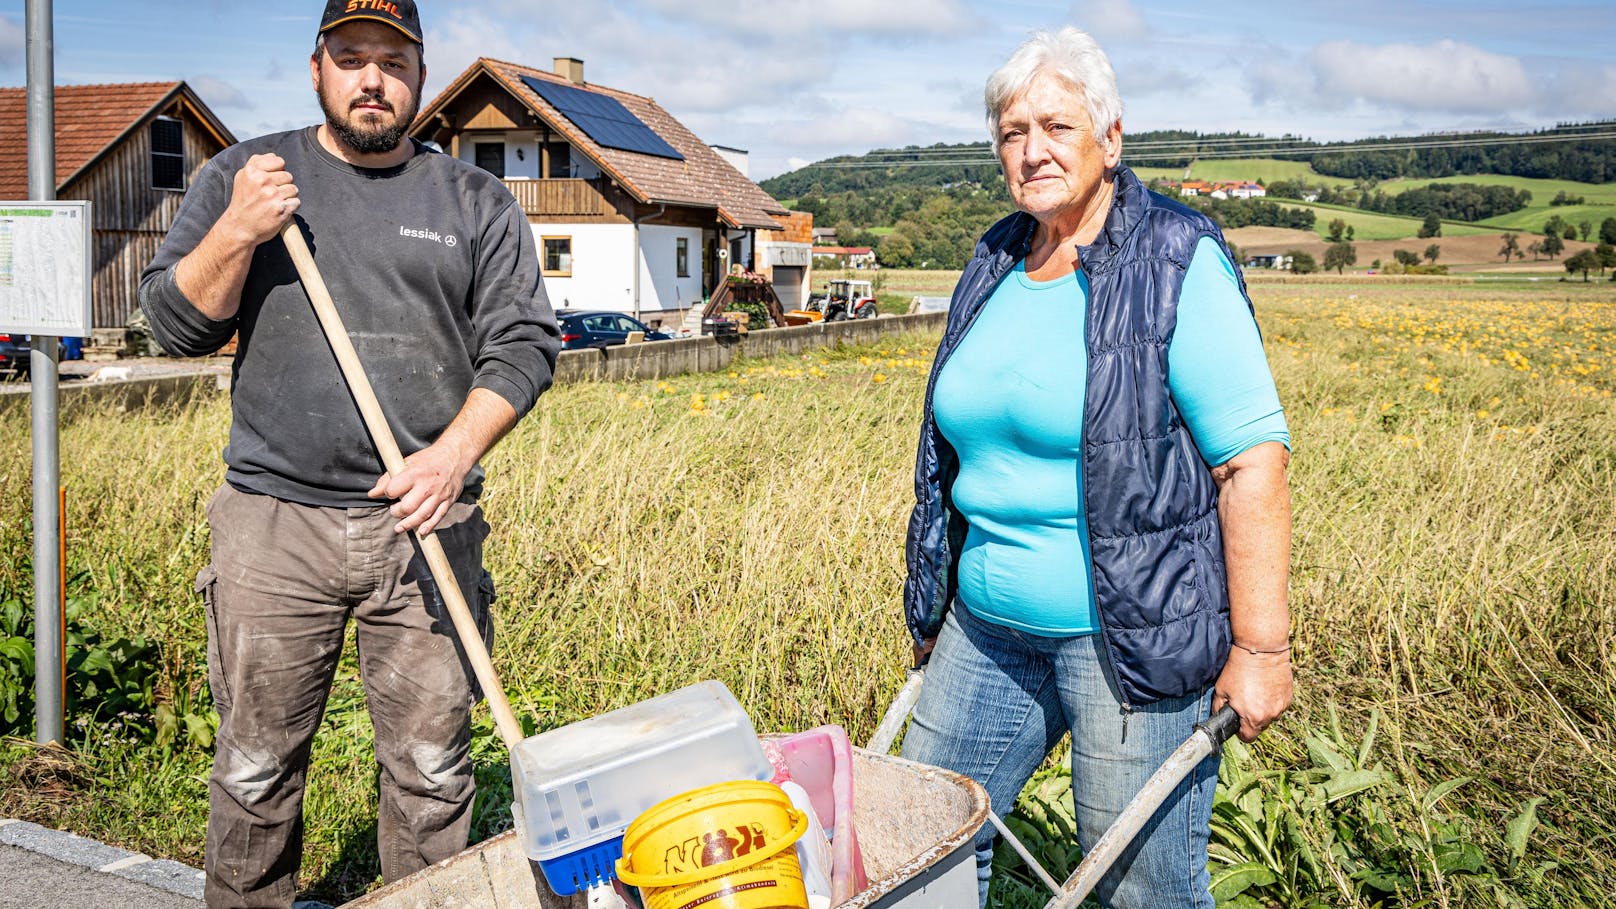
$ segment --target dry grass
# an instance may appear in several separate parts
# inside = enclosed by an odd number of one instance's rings
[[[1609,416],[1616,371],[1616,297],[1610,284],[1517,288],[1367,284],[1256,285],[1260,317],[1297,446],[1293,468],[1297,523],[1293,592],[1300,688],[1297,705],[1259,751],[1260,760],[1287,766],[1333,706],[1351,731],[1378,709],[1392,769],[1411,790],[1456,777],[1474,778],[1432,810],[1466,825],[1502,869],[1504,823],[1530,797],[1546,798],[1524,870],[1487,879],[1524,906],[1587,905],[1616,891],[1616,689],[1611,670],[1616,613],[1616,431]],[[705,678],[723,679],[766,730],[836,722],[865,737],[899,683],[908,652],[900,612],[903,534],[923,380],[935,339],[915,336],[875,349],[828,352],[656,383],[590,384],[555,389],[489,460],[490,565],[501,587],[495,657],[518,713],[550,727]],[[169,649],[167,691],[201,690],[202,618],[189,582],[207,555],[202,505],[217,481],[228,404],[217,398],[144,415],[71,414],[62,436],[71,562],[103,596],[100,622],[160,637]],[[28,748],[0,750],[0,807],[158,854],[196,860],[202,840],[204,754],[137,747],[86,750],[69,798],[41,814],[28,807],[19,776]],[[372,774],[359,684],[346,664],[314,757],[304,880],[328,899],[363,891],[374,875]],[[27,589],[27,496],[0,502],[0,582]],[[0,429],[0,453],[9,489],[27,489],[27,426]],[[479,745],[490,800],[478,810],[482,833],[502,825],[499,749],[485,737]],[[1436,905],[1494,904],[1479,884],[1450,879],[1429,893]],[[884,271],[887,292],[928,293],[951,276]],[[1411,812],[1388,820],[1415,830],[1424,820]]]

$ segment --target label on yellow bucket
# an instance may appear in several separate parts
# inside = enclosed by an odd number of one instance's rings
[[[636,819],[625,834],[624,855],[617,865],[620,880],[640,888],[647,909],[778,909],[807,909],[807,899],[793,845],[807,828],[807,816],[793,808],[784,792],[772,784],[741,780],[698,789],[657,804]]]

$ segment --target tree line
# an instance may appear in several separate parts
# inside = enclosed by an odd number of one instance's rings
[[[1358,205],[1360,209],[1390,214],[1423,218],[1433,215],[1442,220],[1477,222],[1526,208],[1532,200],[1532,192],[1504,186],[1463,183],[1443,184],[1435,183],[1392,195],[1380,190],[1362,193]]]
[[[1225,230],[1251,226],[1265,226],[1312,230],[1316,222],[1316,213],[1310,209],[1286,206],[1264,199],[1227,198],[1219,199],[1208,196],[1192,196],[1177,199],[1185,204],[1209,215]],[[1153,186],[1152,188],[1176,198],[1176,193]]]
[[[1385,180],[1399,178],[1427,178],[1486,173],[1549,179],[1561,179],[1600,184],[1616,180],[1616,143],[1608,139],[1567,139],[1563,141],[1519,143],[1523,134],[1488,131],[1454,134],[1468,143],[1462,146],[1385,149],[1376,145],[1406,144],[1443,138],[1439,136],[1425,136],[1418,139],[1384,138],[1362,140],[1324,153],[1306,155],[1280,154],[1274,157],[1311,161],[1315,171],[1325,175],[1352,179]],[[1534,138],[1569,137],[1591,129],[1616,127],[1616,121],[1598,121],[1579,124],[1565,124],[1523,135]]]
[[[1524,134],[1494,131],[1403,137],[1382,137],[1328,145],[1289,134],[1274,137],[1236,132],[1203,133],[1183,130],[1128,132],[1124,144],[1124,162],[1130,162],[1129,147],[1149,146],[1149,158],[1140,153],[1136,162],[1160,167],[1182,167],[1206,157],[1228,157],[1244,143],[1243,155],[1310,162],[1317,173],[1355,180],[1377,181],[1401,178],[1435,178],[1484,173],[1596,183],[1616,182],[1616,141],[1575,138],[1582,132],[1616,129],[1616,119],[1561,125]],[[761,181],[763,188],[781,200],[897,186],[943,188],[961,185],[985,187],[1002,181],[988,142],[977,142],[877,150],[861,155],[839,156]],[[1464,141],[1462,145],[1436,146],[1445,139]],[[1389,145],[1415,145],[1424,142],[1426,147],[1385,148]],[[1561,141],[1524,142],[1520,139],[1557,139]],[[937,160],[974,163],[928,164]],[[1264,146],[1289,150],[1265,151]]]

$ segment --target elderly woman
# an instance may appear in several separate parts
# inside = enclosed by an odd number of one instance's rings
[[[1226,702],[1240,714],[1240,738],[1251,741],[1290,704],[1292,685],[1286,596],[1290,539],[1287,429],[1242,280],[1214,221],[1150,191],[1120,162],[1122,106],[1110,63],[1090,36],[1071,28],[1032,36],[987,82],[987,123],[1017,212],[989,229],[961,277],[928,385],[907,546],[906,613],[920,659],[929,658],[927,681],[902,751],[906,756],[968,774],[986,786],[996,812],[1007,812],[1034,770],[1069,730],[1079,840],[1089,849],[1172,749]],[[1214,755],[1180,785],[1096,889],[1108,907],[1211,906],[1206,847],[1218,761]],[[981,897],[986,899],[993,833],[986,827],[976,841]]]

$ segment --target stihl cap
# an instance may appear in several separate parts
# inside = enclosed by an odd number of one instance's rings
[[[396,28],[417,44],[423,44],[422,32],[415,2],[411,0],[328,0],[319,30],[323,34],[333,28],[351,21],[366,19],[384,22]]]

